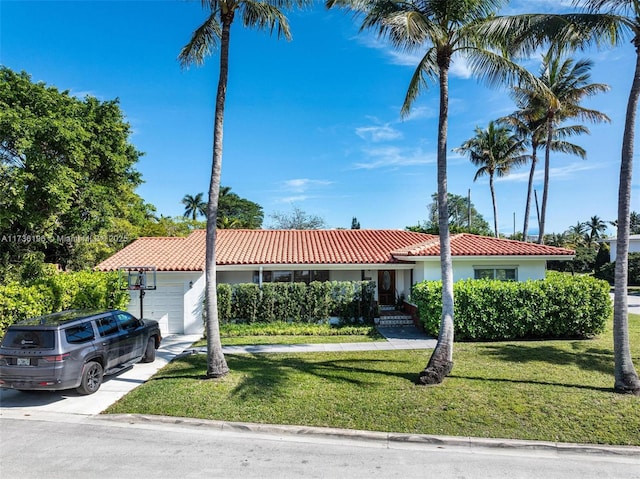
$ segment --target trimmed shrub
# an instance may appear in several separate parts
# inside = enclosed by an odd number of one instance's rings
[[[222,323],[228,322],[231,318],[232,304],[232,289],[230,285],[225,283],[217,283],[217,305],[219,320]]]
[[[611,303],[608,283],[586,276],[573,276],[550,272],[545,280],[521,282],[507,282],[488,280],[464,280],[454,284],[454,333],[456,338],[462,340],[499,340],[572,337],[588,337],[601,333],[604,329],[606,320],[611,313]],[[413,285],[412,300],[418,306],[420,319],[429,334],[438,335],[442,306],[440,281],[428,281]]]
[[[221,321],[226,322],[233,320],[240,322],[251,323],[256,321],[270,323],[274,322],[305,323],[322,321],[336,315],[341,318],[342,323],[373,322],[375,283],[367,281],[357,282],[313,282],[308,285],[304,283],[263,283],[262,288],[252,283],[228,286],[230,293],[229,316],[221,314],[220,296],[229,294],[218,287],[219,300],[219,310]]]
[[[258,316],[260,298],[261,294],[259,286],[257,284],[247,283],[249,284],[233,285],[232,290],[232,294],[231,317],[240,320],[244,322],[251,323],[257,320]]]
[[[23,285],[16,283],[10,283],[6,285],[0,285],[0,336],[3,336],[7,327],[15,322],[25,319],[67,309],[125,309],[129,301],[128,291],[119,289],[117,273],[113,272],[106,273],[100,272],[81,271],[73,273],[61,273],[40,279],[29,285]]]

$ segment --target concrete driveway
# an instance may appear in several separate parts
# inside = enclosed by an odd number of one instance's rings
[[[163,338],[161,345],[157,352],[156,360],[152,363],[139,363],[116,375],[105,377],[104,382],[96,393],[86,396],[78,394],[75,390],[59,391],[55,392],[43,391],[24,392],[7,389],[0,389],[0,416],[9,417],[31,416],[36,418],[40,415],[55,413],[84,415],[93,415],[98,414],[132,390],[143,383],[175,357],[202,337],[198,335],[174,335]]]

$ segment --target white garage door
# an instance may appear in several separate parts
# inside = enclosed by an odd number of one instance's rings
[[[169,284],[163,283],[155,290],[147,291],[144,297],[143,312],[145,318],[157,320],[160,324],[162,334],[182,334],[184,331],[184,300],[183,295],[184,287],[182,283]],[[139,316],[140,312],[139,294],[136,292],[132,292],[132,300],[128,308],[132,314]]]

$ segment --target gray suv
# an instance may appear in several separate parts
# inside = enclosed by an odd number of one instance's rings
[[[103,376],[115,373],[138,362],[153,362],[162,338],[157,321],[137,318],[126,312],[115,310],[99,311],[69,310],[21,321],[9,326],[0,346],[0,387],[21,390],[61,390],[75,388],[82,394],[92,394],[98,390],[102,382]]]

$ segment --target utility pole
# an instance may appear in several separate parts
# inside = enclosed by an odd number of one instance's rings
[[[468,189],[468,216],[468,232],[471,233],[471,191],[472,190]]]

